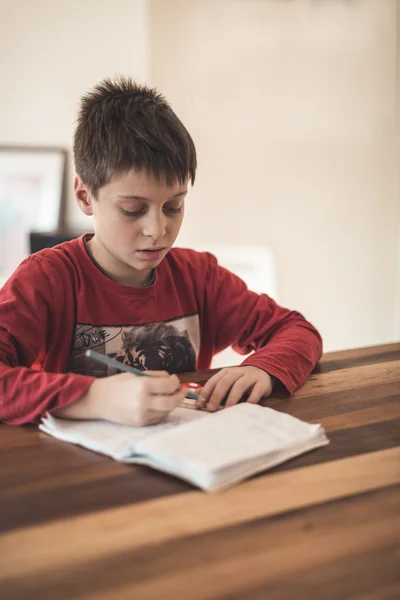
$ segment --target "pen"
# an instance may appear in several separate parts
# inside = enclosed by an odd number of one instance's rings
[[[123,371],[131,373],[137,376],[152,376],[147,373],[125,364],[110,358],[93,350],[88,349],[85,353],[86,356],[98,362],[100,362],[112,367],[120,371]],[[194,400],[198,400],[198,394],[197,394],[191,390],[187,390],[186,395],[187,398]]]

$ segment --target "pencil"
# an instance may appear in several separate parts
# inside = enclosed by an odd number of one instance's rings
[[[86,356],[98,362],[103,363],[120,371],[131,373],[137,376],[152,376],[147,373],[125,364],[110,358],[93,350],[88,349],[85,353]],[[186,395],[187,398],[194,400],[198,400],[198,394],[197,394],[191,390],[187,390]]]

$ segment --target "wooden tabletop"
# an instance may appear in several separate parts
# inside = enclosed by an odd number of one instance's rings
[[[301,390],[289,399],[269,398],[266,404],[310,422],[322,423],[332,443],[218,494],[208,495],[177,479],[144,467],[121,464],[86,450],[50,438],[32,426],[20,427],[0,426],[0,597],[4,600],[13,598],[68,599],[244,599],[248,600],[275,599],[399,599],[400,592],[400,343],[326,354]],[[185,378],[204,382],[211,372],[198,372]]]

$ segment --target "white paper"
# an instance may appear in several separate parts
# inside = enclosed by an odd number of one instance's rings
[[[125,458],[135,451],[135,444],[140,441],[153,436],[161,432],[200,418],[206,415],[207,413],[189,408],[178,407],[168,415],[167,420],[156,425],[141,427],[126,426],[106,421],[87,421],[60,419],[48,414],[42,421],[39,429],[59,439],[81,445],[95,451],[107,454],[118,460]]]
[[[319,425],[311,425],[284,413],[257,405],[243,403],[210,415],[199,422],[190,423],[176,431],[164,431],[152,439],[140,441],[136,447],[138,453],[150,455],[168,455],[170,461],[183,461],[195,468],[200,466],[210,471],[218,470],[234,463],[240,463],[258,456],[279,451],[317,436],[321,430]]]
[[[171,412],[166,422],[149,427],[130,427],[103,421],[77,421],[58,419],[48,416],[40,426],[41,430],[59,439],[77,444],[112,457],[116,460],[147,465],[182,478],[207,491],[215,491],[231,485],[251,475],[272,467],[303,453],[329,443],[322,427],[306,423],[287,414],[257,405],[244,403],[213,413],[209,413],[181,407]]]

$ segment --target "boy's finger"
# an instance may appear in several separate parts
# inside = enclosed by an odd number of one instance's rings
[[[223,369],[214,375],[207,381],[202,390],[201,395],[206,401],[210,398],[215,388],[221,379],[225,377],[228,373],[228,370]]]
[[[179,389],[175,393],[171,394],[161,395],[163,394],[151,396],[148,406],[149,410],[154,411],[161,413],[167,413],[171,411],[177,407],[184,400],[185,396],[185,390]]]
[[[244,377],[244,373],[232,372],[228,372],[226,376],[220,379],[207,403],[207,410],[212,412],[218,409],[223,399],[227,397],[232,387],[237,380]]]
[[[237,380],[234,383],[225,402],[225,407],[229,407],[239,403],[242,398],[246,392],[250,392],[254,386],[254,382],[249,381],[249,379],[243,376]]]
[[[176,375],[169,375],[166,377],[151,377],[147,378],[146,383],[146,389],[149,394],[160,395],[164,395],[173,394],[179,390],[180,390],[180,381]]]
[[[208,401],[201,393],[195,403],[195,408],[200,410],[205,408],[207,404]]]
[[[254,386],[247,400],[248,403],[252,403],[256,404],[259,403],[262,398],[266,396],[265,393],[264,387],[262,383],[263,382],[257,382]]]

